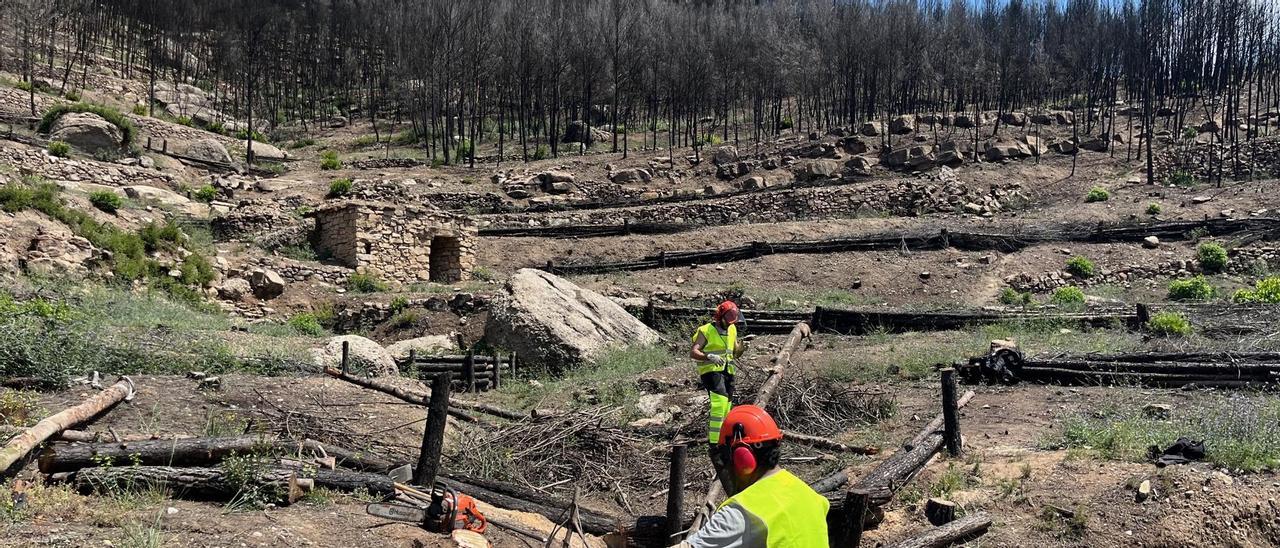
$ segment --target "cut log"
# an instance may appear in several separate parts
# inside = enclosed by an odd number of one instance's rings
[[[134,392],[132,381],[122,377],[117,383],[90,397],[83,402],[44,419],[31,428],[8,441],[0,451],[0,476],[6,475],[12,465],[22,459],[37,446],[59,433],[100,415],[113,407],[121,401],[131,398]]]
[[[985,533],[991,525],[991,518],[985,513],[979,513],[961,518],[946,525],[929,530],[917,536],[891,546],[891,548],[942,548],[978,537]]]
[[[540,514],[555,523],[562,523],[570,504],[563,501],[555,501],[556,504],[545,504],[528,499],[538,499],[547,500],[544,495],[536,495],[529,491],[523,491],[517,496],[501,493],[467,482],[463,482],[451,477],[440,477],[436,480],[451,488],[494,506],[510,510]],[[580,516],[583,532],[594,535],[605,535],[620,530],[619,522],[615,518],[581,509]],[[487,482],[475,480],[479,483],[493,484],[496,482]]]
[[[159,466],[85,467],[75,473],[75,486],[82,492],[126,490],[145,488],[163,489],[179,497],[197,500],[231,500],[242,488],[242,480],[231,478],[222,468],[179,468]],[[349,493],[363,491],[380,498],[394,497],[394,483],[385,476],[369,473],[291,468],[265,468],[248,480],[258,486],[274,488],[279,497],[278,502],[286,502],[291,480],[308,479],[316,486]]]
[[[878,453],[878,448],[874,447],[867,447],[853,446],[834,441],[823,437],[807,435],[791,431],[784,431],[784,441],[787,443],[794,443],[828,451],[833,451],[867,455],[873,455]]]
[[[274,445],[275,441],[256,436],[240,436],[220,438],[198,438],[112,443],[57,443],[48,445],[39,457],[39,467],[41,472],[48,474],[98,466],[123,466],[136,465],[159,466],[199,466],[217,463],[233,454],[249,454],[262,447]]]
[[[155,440],[187,439],[194,437],[189,435],[172,435],[124,434],[117,437],[107,432],[92,432],[81,430],[64,430],[49,439],[53,441],[94,443],[111,441],[126,442],[133,442]],[[0,437],[13,436],[20,434],[26,429],[9,426],[0,426]]]
[[[925,509],[924,509],[926,517],[930,523],[936,526],[942,526],[955,520],[956,503],[940,498],[929,498],[926,502]]]
[[[810,486],[815,492],[822,493],[826,493],[834,491],[841,488],[848,480],[848,475],[846,471],[841,470],[828,476],[811,483]]]
[[[357,385],[366,388],[382,392],[407,402],[423,405],[428,405],[430,395],[429,391],[419,391],[400,388],[380,379],[360,377],[348,374],[332,368],[326,368],[325,373],[331,376]],[[461,411],[465,410],[483,413],[509,420],[522,420],[528,418],[527,414],[519,413],[492,405],[456,399],[452,399],[450,403],[449,414],[463,420],[470,422],[476,422],[475,418]]]
[[[801,347],[802,342],[811,335],[808,324],[804,322],[798,322],[793,328],[790,335],[779,352],[773,359],[773,366],[767,378],[757,393],[753,403],[760,408],[767,408],[769,403],[783,376],[794,352]],[[688,530],[687,538],[693,536],[702,525],[709,518],[711,509],[717,508],[724,493],[724,487],[720,481],[713,481],[710,486],[701,506],[695,515]]]

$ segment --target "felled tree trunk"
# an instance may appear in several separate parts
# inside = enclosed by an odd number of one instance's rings
[[[985,533],[991,525],[991,519],[986,513],[979,513],[961,518],[946,525],[929,530],[915,537],[893,545],[891,548],[943,548],[962,541],[970,540]]]
[[[241,436],[217,438],[196,438],[113,443],[51,443],[39,456],[40,471],[47,474],[98,466],[123,466],[136,465],[159,466],[198,466],[217,463],[234,454],[249,454],[264,446],[275,446],[275,440],[266,440],[258,436]]]
[[[55,435],[76,425],[87,421],[105,412],[133,394],[133,383],[126,379],[122,379],[113,385],[87,399],[83,402],[44,419],[31,428],[10,440],[0,451],[0,475],[4,475],[13,464],[24,457],[37,446]]]
[[[84,467],[75,474],[75,486],[82,492],[153,487],[167,490],[175,496],[199,500],[228,500],[236,495],[246,483],[262,487],[274,488],[284,501],[290,490],[291,479],[311,480],[312,485],[344,492],[366,491],[372,495],[384,498],[394,496],[394,485],[391,479],[381,475],[357,472],[279,468],[267,468],[254,472],[251,478],[233,478],[223,468],[179,468],[163,466]]]

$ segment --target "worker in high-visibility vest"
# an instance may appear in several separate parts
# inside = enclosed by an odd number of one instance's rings
[[[753,405],[742,405],[734,408],[725,419],[717,446],[729,466],[729,497],[694,535],[677,546],[683,548],[826,548],[829,543],[826,516],[829,509],[829,501],[791,473],[779,467],[783,434],[773,419],[762,409]]]
[[[745,343],[737,336],[737,325],[741,319],[741,314],[736,304],[731,301],[724,301],[716,309],[712,322],[700,326],[693,335],[690,356],[697,364],[697,371],[702,385],[709,393],[708,440],[712,461],[718,472],[724,464],[717,459],[716,446],[723,421],[731,408],[736,370],[735,361],[745,350]]]

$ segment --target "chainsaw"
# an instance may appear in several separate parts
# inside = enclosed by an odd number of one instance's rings
[[[482,535],[485,531],[488,521],[478,508],[472,497],[458,493],[449,487],[437,484],[431,493],[431,503],[426,507],[384,503],[371,503],[366,506],[366,512],[371,515],[396,521],[414,523],[429,531],[445,534],[449,534],[456,530],[469,530]]]

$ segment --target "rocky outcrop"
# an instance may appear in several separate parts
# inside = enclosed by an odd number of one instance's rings
[[[411,350],[419,356],[436,355],[458,350],[454,335],[429,335],[401,341],[389,345],[385,348],[396,361],[408,359]]]
[[[279,274],[272,270],[268,269],[254,269],[249,276],[249,281],[255,296],[261,299],[267,300],[275,298],[283,294],[287,286],[286,282]]]
[[[391,354],[377,343],[369,339],[355,335],[344,335],[331,338],[322,348],[312,349],[313,361],[320,368],[328,367],[341,368],[342,351],[343,343],[348,343],[349,370],[359,373],[366,373],[370,376],[399,376],[399,371]]]
[[[589,145],[596,142],[604,142],[612,139],[612,133],[593,126],[589,131],[586,123],[582,121],[572,121],[567,125],[563,141],[567,143],[583,143]]]
[[[231,164],[232,160],[225,146],[217,140],[211,138],[209,139],[202,139],[188,144],[184,151],[186,156],[202,161],[220,164]]]
[[[512,276],[490,306],[490,315],[485,331],[487,340],[493,345],[517,352],[525,362],[557,369],[565,369],[593,360],[611,348],[639,344],[656,344],[659,339],[658,334],[607,297],[580,287],[562,278],[539,270],[521,269]]]
[[[737,148],[731,145],[723,145],[716,148],[712,151],[712,162],[717,165],[722,165],[731,164],[739,160],[739,154]]]
[[[641,183],[651,181],[652,176],[648,169],[640,168],[628,168],[615,171],[611,174],[611,182],[618,184]]]
[[[120,129],[110,122],[100,116],[90,113],[67,113],[58,118],[54,123],[50,132],[50,139],[65,142],[80,150],[91,154],[106,151],[119,151],[122,146],[123,134]]]

